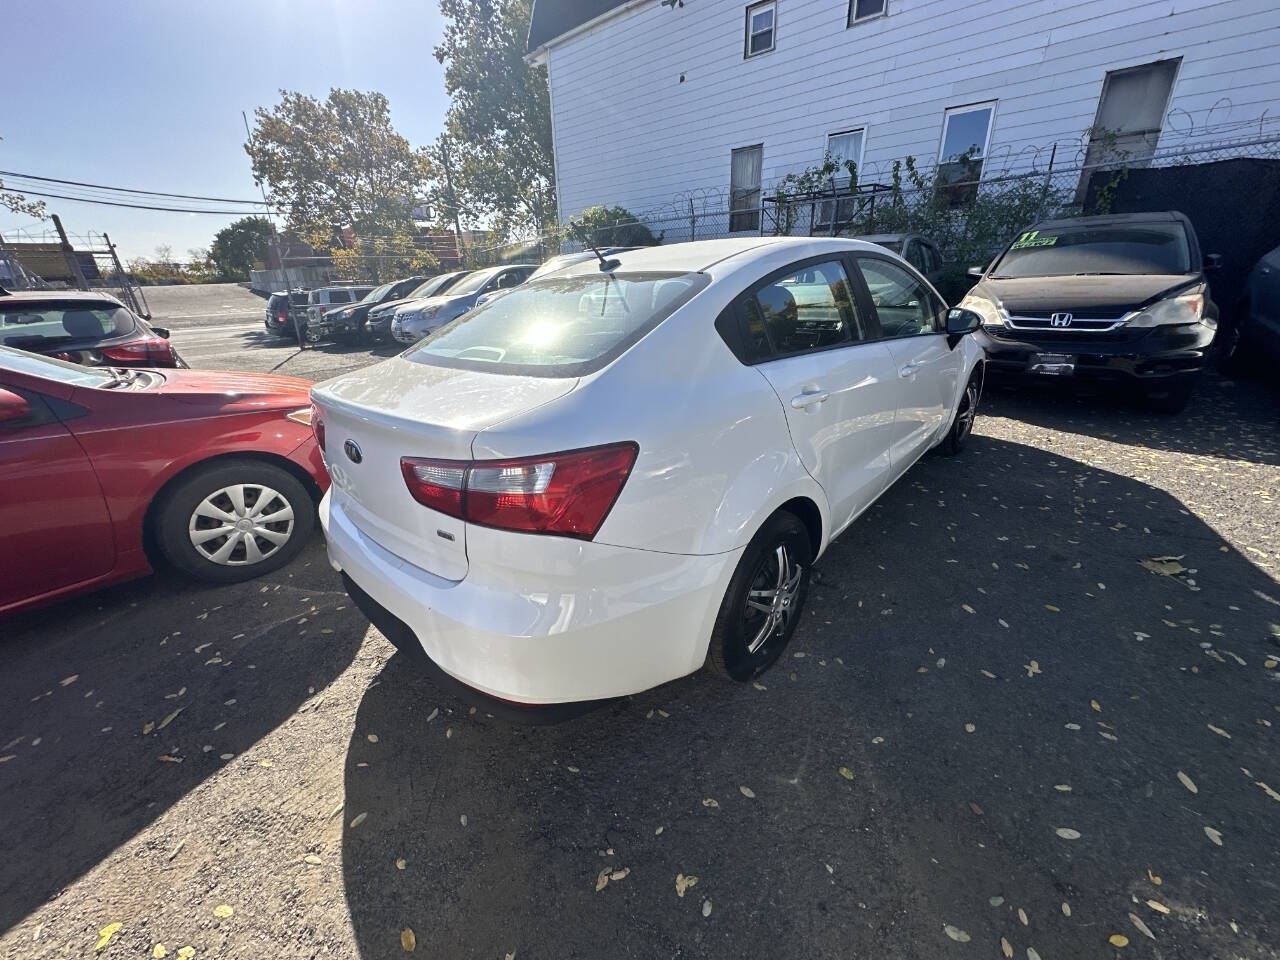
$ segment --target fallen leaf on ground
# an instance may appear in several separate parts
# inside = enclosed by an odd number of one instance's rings
[[[1000,942],[1003,955],[1007,958],[1012,958],[1014,954],[1013,947],[1006,938],[1002,936]]]
[[[1163,576],[1176,576],[1181,573],[1185,572],[1186,568],[1178,561],[1182,557],[1154,557],[1143,559],[1139,561],[1142,566],[1155,574]]]
[[[1064,901],[1061,905],[1061,911],[1065,917],[1071,917],[1071,909],[1070,904]]]
[[[1024,669],[1027,671],[1027,675],[1029,678],[1042,673],[1042,672],[1037,660],[1032,659],[1029,663],[1024,665]]]
[[[1095,699],[1090,699],[1090,707],[1096,712],[1101,712],[1101,707],[1099,702]]]
[[[1193,794],[1198,794],[1198,789],[1195,783],[1187,774],[1180,770],[1177,773],[1177,777],[1184,787]]]
[[[304,862],[313,865],[320,865],[322,862],[321,858],[315,854],[307,854],[304,858]]]
[[[967,723],[963,726],[966,732],[971,734],[976,731],[976,726],[972,723]]]
[[[144,736],[150,734],[155,728],[155,723],[150,721],[143,725],[142,733]]]
[[[1075,840],[1080,839],[1081,833],[1073,828],[1063,827],[1055,828],[1056,835],[1063,839],[1070,840]]]
[[[1147,871],[1149,879],[1154,885],[1159,886],[1162,884],[1162,878],[1158,875],[1154,874],[1149,867]]]
[[[702,907],[702,914],[705,919],[710,916],[712,912],[712,905],[710,900],[705,900]]]
[[[167,949],[163,943],[158,943],[153,946],[151,954],[153,960],[159,960],[167,956]]]
[[[1223,846],[1222,833],[1214,828],[1206,825],[1203,829],[1207,837],[1217,846]]]
[[[179,948],[177,955],[180,960],[188,960],[195,956],[195,948],[188,945]]]
[[[971,941],[970,935],[965,931],[951,924],[945,924],[944,931],[948,937],[957,942],[964,943]]]
[[[269,768],[273,767],[273,760],[269,759],[263,759],[259,761],[259,765],[265,768]]]
[[[1142,934],[1150,939],[1155,940],[1155,936],[1143,920],[1133,913],[1129,913],[1128,916],[1132,923]]]
[[[1005,898],[1001,896],[994,896],[988,899],[991,907],[999,907],[1005,902]]]
[[[847,780],[853,781],[854,777],[853,772],[847,767],[842,766],[839,769],[840,776]]]
[[[1054,787],[1055,790],[1061,792],[1072,792],[1072,788],[1070,784],[1062,783],[1064,784],[1056,784]]]
[[[1051,604],[1045,604],[1045,609],[1051,612],[1061,612],[1059,607]]]
[[[719,808],[719,803],[713,798],[708,798],[710,797],[702,799],[702,806],[709,808]]]
[[[1023,926],[1029,926],[1029,921],[1028,916],[1023,908],[1019,908],[1017,912],[1018,917]]]
[[[675,885],[677,896],[682,898],[687,890],[697,884],[698,880],[698,876],[688,876],[678,873],[675,879]]]
[[[95,946],[95,951],[101,951],[107,946],[123,926],[122,922],[113,922],[100,929],[99,934],[99,939]]]
[[[972,614],[976,613],[975,609],[966,603],[962,605],[962,609],[966,612]]]
[[[1162,914],[1170,914],[1170,909],[1161,902],[1151,899],[1145,901],[1148,907]]]
[[[740,786],[739,789],[743,796],[747,798],[755,798],[755,794],[749,787],[745,786]]]
[[[168,859],[172,861],[184,847],[186,843],[186,838],[182,838],[175,846],[169,855]]]
[[[367,735],[368,742],[375,744],[379,742],[379,738],[377,734],[371,733]]]
[[[1280,792],[1278,792],[1262,781],[1255,781],[1256,785],[1261,788],[1268,797],[1276,801],[1280,801]]]
[[[349,823],[349,827],[353,829],[361,825],[368,817],[368,812],[361,812],[354,817]]]
[[[655,836],[661,835],[664,830],[663,826],[659,825],[655,830]]]
[[[234,913],[234,909],[230,905],[222,904],[214,908],[213,912],[214,916],[223,919],[231,917]]]
[[[1223,729],[1212,724],[1207,724],[1208,729],[1217,734],[1227,739],[1231,739],[1231,735]]]
[[[595,886],[595,891],[599,892],[606,888],[609,882],[611,869],[610,867],[606,867],[599,872]]]
[[[180,707],[175,710],[164,717],[156,726],[156,730],[163,730],[186,708]]]
[[[65,678],[60,681],[60,686],[64,687],[68,686],[78,680],[79,676],[78,674],[74,674]]]
[[[414,932],[411,928],[406,927],[401,931],[400,940],[402,948],[405,952],[414,952],[416,948],[416,936]]]
[[[1109,937],[1109,943],[1116,947],[1124,947],[1128,945],[1129,941],[1127,937],[1121,934],[1114,934]]]
[[[406,869],[407,861],[403,858],[397,858],[395,865],[397,869],[402,871]]]

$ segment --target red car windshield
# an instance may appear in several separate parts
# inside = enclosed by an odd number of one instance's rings
[[[114,384],[119,379],[108,367],[88,367],[7,347],[0,345],[0,369],[44,378],[75,386],[92,387],[96,388]]]
[[[94,341],[132,333],[136,328],[136,322],[132,314],[118,304],[77,300],[63,301],[10,302],[7,297],[0,305],[0,345],[22,349],[40,351],[81,341]]]

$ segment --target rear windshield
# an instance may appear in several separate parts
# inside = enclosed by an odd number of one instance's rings
[[[8,370],[53,380],[70,385],[92,387],[100,387],[116,382],[116,377],[108,367],[89,367],[0,346],[0,370]]]
[[[553,377],[581,376],[610,363],[708,284],[707,276],[699,273],[635,273],[629,274],[552,277],[521,285],[448,324],[404,354],[406,358],[421,363],[503,373]]]
[[[992,279],[1085,275],[1176,275],[1190,272],[1190,255],[1185,231],[1180,223],[1153,223],[1149,224],[1100,227],[1081,226],[1027,231],[1019,236],[1001,257],[992,272]]]
[[[0,302],[0,345],[29,350],[40,350],[84,340],[99,340],[133,332],[136,325],[134,317],[124,308],[116,304],[79,301],[58,302],[43,301],[29,304]]]

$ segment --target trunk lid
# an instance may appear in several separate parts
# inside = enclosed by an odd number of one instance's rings
[[[470,461],[474,437],[482,430],[565,395],[577,385],[577,379],[513,376],[447,368],[395,358],[314,386],[311,396],[325,425],[326,459],[333,484],[332,497],[361,532],[399,558],[446,579],[458,581],[468,573],[465,522],[420,504],[411,497],[400,468],[401,456]]]

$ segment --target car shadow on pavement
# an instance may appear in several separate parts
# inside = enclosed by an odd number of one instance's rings
[[[402,937],[430,957],[937,957],[971,939],[981,954],[1029,956],[1110,956],[1112,935],[1145,943],[1165,958],[1273,957],[1280,943],[1274,920],[1280,859],[1275,821],[1280,774],[1276,750],[1280,587],[1173,497],[1149,485],[1027,445],[977,435],[960,458],[927,457],[850,529],[819,563],[806,617],[784,658],[756,684],[732,685],[699,673],[556,727],[514,727],[459,705],[399,654],[388,661],[360,704],[346,762],[343,863],[346,896],[361,957],[400,956]],[[1140,561],[1174,554],[1183,560],[1153,573]]]
[[[366,629],[325,560],[320,536],[292,564],[257,580],[230,586],[196,584],[166,572],[0,622],[0,814],[8,852],[0,860],[0,933],[4,932],[145,829],[181,798],[218,773],[299,708],[311,690],[325,687],[351,663]]]
[[[1033,384],[990,381],[983,397],[984,414],[1006,416],[1045,428],[1090,436],[1105,441],[1153,450],[1178,452],[1280,467],[1280,393],[1250,379],[1228,379],[1211,373],[1203,376],[1185,413],[1172,416],[1149,411],[1132,398],[1110,390],[1078,392],[1070,384]]]

